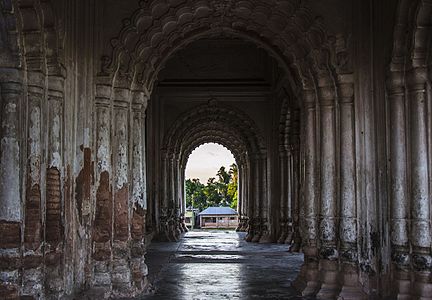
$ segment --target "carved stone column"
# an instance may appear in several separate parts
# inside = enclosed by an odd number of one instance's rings
[[[415,273],[413,291],[415,291],[413,296],[430,298],[432,291],[432,286],[430,277],[432,264],[431,249],[430,207],[428,174],[430,166],[428,164],[427,128],[427,99],[425,81],[427,77],[427,72],[426,68],[417,68],[410,71],[407,81],[408,89],[408,98],[410,110],[410,123],[411,129],[410,133],[411,171],[411,234],[412,256],[412,263]]]
[[[286,217],[286,225],[285,223],[286,231],[286,237],[284,241],[285,244],[291,245],[293,239],[294,233],[293,218],[295,214],[294,210],[296,206],[295,184],[294,167],[294,155],[292,147],[290,147],[287,157],[286,165],[287,165],[286,181],[287,187],[286,194],[287,192],[287,207],[285,208],[286,212],[285,211]]]
[[[114,88],[114,103],[113,126],[114,134],[112,143],[114,173],[114,229],[113,252],[113,257],[111,279],[115,295],[116,294],[124,295],[129,293],[131,286],[131,274],[129,266],[130,252],[129,243],[130,237],[129,226],[131,219],[130,215],[129,196],[129,187],[130,189],[129,177],[129,115],[131,96],[129,89],[125,88]]]
[[[39,294],[44,295],[43,287],[40,283],[44,281],[43,267],[42,266],[44,254],[42,248],[42,194],[41,190],[42,162],[42,148],[44,144],[42,140],[42,134],[43,110],[45,99],[45,74],[39,71],[35,72],[32,71],[27,73],[28,79],[27,106],[27,160],[25,210],[24,233],[24,255],[25,259],[32,262],[25,265],[23,269],[23,295]],[[53,208],[47,202],[47,211],[54,211],[59,210],[60,203],[53,203]],[[53,194],[60,193],[60,186],[57,186],[57,191]],[[46,231],[46,237],[49,238],[49,231]],[[51,181],[48,173],[47,182]]]
[[[95,107],[96,111],[96,174],[96,190],[95,217],[93,227],[93,251],[92,255],[93,261],[93,286],[97,288],[101,287],[101,292],[107,296],[111,290],[111,266],[112,246],[113,232],[112,234],[113,222],[113,213],[114,209],[113,202],[112,180],[113,174],[111,156],[112,158],[111,143],[111,122],[112,118],[111,109],[111,97],[112,89],[108,82],[107,84],[98,84],[96,87]]]
[[[315,91],[311,90],[305,90],[303,96],[303,114],[304,154],[304,202],[301,219],[303,220],[303,241],[304,263],[298,277],[293,285],[303,296],[314,295],[319,288],[318,267],[317,229],[318,186],[317,177],[317,162],[316,158],[317,152],[317,137]]]
[[[267,156],[265,152],[261,154],[259,165],[260,163],[261,185],[261,192],[260,190],[262,208],[261,206],[262,213],[261,228],[261,236],[258,243],[269,243],[273,242],[272,231],[273,222],[271,219],[271,215],[270,210],[272,205],[271,200],[269,196],[268,189],[268,185],[267,162]]]
[[[162,191],[161,190],[160,216],[158,234],[158,240],[165,240],[165,241],[169,240],[168,235],[168,216],[169,194],[169,173],[170,175],[169,168],[169,159],[167,153],[162,153],[162,163],[161,167],[162,171],[161,181]]]
[[[280,180],[280,191],[279,214],[279,226],[280,224],[278,243],[284,243],[287,237],[287,225],[288,219],[287,212],[289,204],[288,205],[289,199],[288,200],[289,188],[289,174],[288,159],[286,151],[284,146],[280,146],[279,155]]]
[[[22,108],[23,87],[21,81],[21,74],[15,69],[0,69],[0,119],[1,123],[0,132],[0,237],[0,254],[3,263],[2,272],[2,280],[0,283],[0,289],[1,295],[7,299],[15,299],[19,297],[20,285],[19,270],[22,256],[21,249],[21,234],[22,230],[21,226],[23,214],[22,209],[20,185],[20,156],[22,151],[20,145],[21,134],[20,133],[20,112]]]
[[[48,129],[48,162],[46,180],[46,199],[45,222],[45,241],[46,285],[51,294],[59,296],[63,293],[63,267],[64,245],[64,227],[63,214],[64,203],[62,177],[63,179],[63,130],[64,82],[64,78],[60,76],[48,76],[48,113],[47,117]]]
[[[254,191],[253,189],[254,205],[254,217],[252,221],[253,227],[253,236],[250,242],[259,242],[262,234],[262,200],[263,202],[261,191],[261,185],[262,171],[260,165],[260,155],[258,154],[254,156],[252,164],[254,170],[253,174],[253,183]]]
[[[250,198],[249,207],[250,213],[249,224],[249,228],[248,233],[246,237],[246,241],[251,242],[255,242],[259,241],[260,235],[259,229],[260,215],[260,207],[259,184],[259,176],[258,159],[258,155],[251,155],[250,160],[250,194],[249,192]]]
[[[409,230],[409,203],[407,174],[407,142],[405,100],[405,90],[400,73],[393,73],[388,82],[388,101],[390,113],[390,162],[391,182],[390,191],[391,209],[390,213],[391,239],[393,270],[395,278],[396,288],[393,294],[396,297],[410,296],[411,290],[411,283],[409,271],[410,267]]]
[[[337,239],[337,173],[336,150],[336,112],[334,87],[329,85],[328,86],[326,80],[319,89],[320,103],[320,127],[321,131],[320,136],[321,165],[320,173],[321,177],[320,192],[320,249],[319,253],[320,257],[321,285],[317,298],[324,299],[336,297],[340,289],[338,285],[338,262]]]
[[[244,217],[245,217],[244,209],[244,205],[245,205],[243,198],[242,200],[243,194],[243,177],[242,179],[243,172],[242,167],[239,163],[238,166],[238,203],[237,207],[238,219],[239,222],[236,231],[242,231]]]
[[[145,113],[147,106],[147,101],[146,97],[142,91],[133,91],[132,114],[132,193],[131,206],[132,212],[131,235],[132,239],[131,246],[131,260],[132,278],[137,291],[142,291],[148,285],[147,278],[148,271],[145,262],[145,217],[147,208],[145,166],[145,147],[144,143],[145,123]]]
[[[357,242],[358,237],[357,230],[357,206],[355,186],[356,186],[355,169],[355,156],[354,125],[354,92],[353,79],[351,74],[339,75],[339,86],[338,86],[340,105],[340,198],[339,250],[340,256],[341,269],[342,289],[339,296],[345,299],[363,299],[365,296],[359,286],[359,280],[358,275],[359,269],[358,265]]]

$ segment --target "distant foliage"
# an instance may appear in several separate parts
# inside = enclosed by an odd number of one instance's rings
[[[186,206],[189,208],[196,208],[201,211],[209,207],[229,206],[234,209],[237,209],[238,195],[238,168],[236,164],[232,164],[228,172],[226,171],[225,167],[221,167],[214,178],[209,178],[206,185],[200,182],[199,179],[190,179],[186,180]]]

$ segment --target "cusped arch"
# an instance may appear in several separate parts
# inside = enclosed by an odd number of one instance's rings
[[[201,135],[197,136],[194,140],[187,143],[182,152],[180,158],[180,164],[182,168],[185,168],[189,157],[192,152],[198,147],[204,144],[209,143],[216,143],[221,145],[227,148],[233,155],[238,164],[245,163],[247,155],[247,151],[245,146],[243,145],[242,141],[225,132],[208,130],[207,131],[203,131]]]
[[[432,33],[432,1],[420,1],[400,0],[398,5],[395,22],[394,39],[390,69],[391,75],[400,74],[407,70],[414,68],[422,68],[427,67],[430,63],[430,49],[432,44],[432,40],[430,37]]]
[[[246,162],[246,156],[252,154],[265,153],[266,149],[264,141],[258,129],[251,119],[244,113],[232,107],[221,107],[216,104],[205,104],[187,112],[178,118],[168,132],[164,140],[164,153],[169,156],[177,157],[180,161],[180,166],[185,167],[187,159],[192,151],[201,144],[212,142],[217,142],[228,148],[239,162]]]
[[[239,151],[236,145],[231,141],[225,137],[220,136],[216,135],[207,135],[198,139],[192,144],[187,148],[185,150],[181,158],[180,163],[181,169],[185,169],[190,156],[194,150],[204,144],[213,143],[218,144],[224,147],[230,151],[233,155],[237,164],[242,165],[245,159],[244,154]]]
[[[316,82],[330,85],[334,81],[331,63],[331,47],[320,19],[313,16],[310,10],[298,0],[282,1],[276,0],[266,1],[262,0],[228,1],[205,0],[199,1],[169,1],[156,0],[141,2],[139,10],[126,22],[118,37],[112,41],[113,47],[112,57],[103,66],[103,73],[112,73],[118,70],[144,85],[147,89],[151,89],[159,71],[167,60],[174,52],[200,37],[218,34],[229,34],[239,36],[252,41],[264,48],[279,61],[289,75],[294,75],[296,84],[301,83],[303,87],[310,89],[314,87]]]

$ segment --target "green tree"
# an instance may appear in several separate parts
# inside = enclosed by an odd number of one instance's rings
[[[230,166],[229,174],[230,176],[230,180],[228,184],[227,191],[228,196],[230,199],[230,207],[234,209],[237,209],[238,201],[238,167],[235,163]]]
[[[196,208],[201,211],[208,207],[215,206],[229,206],[235,209],[237,208],[238,196],[238,168],[236,164],[232,164],[228,172],[226,170],[224,166],[220,168],[215,177],[209,178],[206,185],[202,184],[198,179],[190,179],[186,180],[186,206],[190,208]]]

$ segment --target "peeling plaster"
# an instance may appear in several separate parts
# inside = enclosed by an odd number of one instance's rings
[[[1,139],[0,178],[0,219],[10,221],[20,221],[21,219],[20,183],[19,180],[19,155],[20,151],[18,142],[15,137],[5,137]]]

